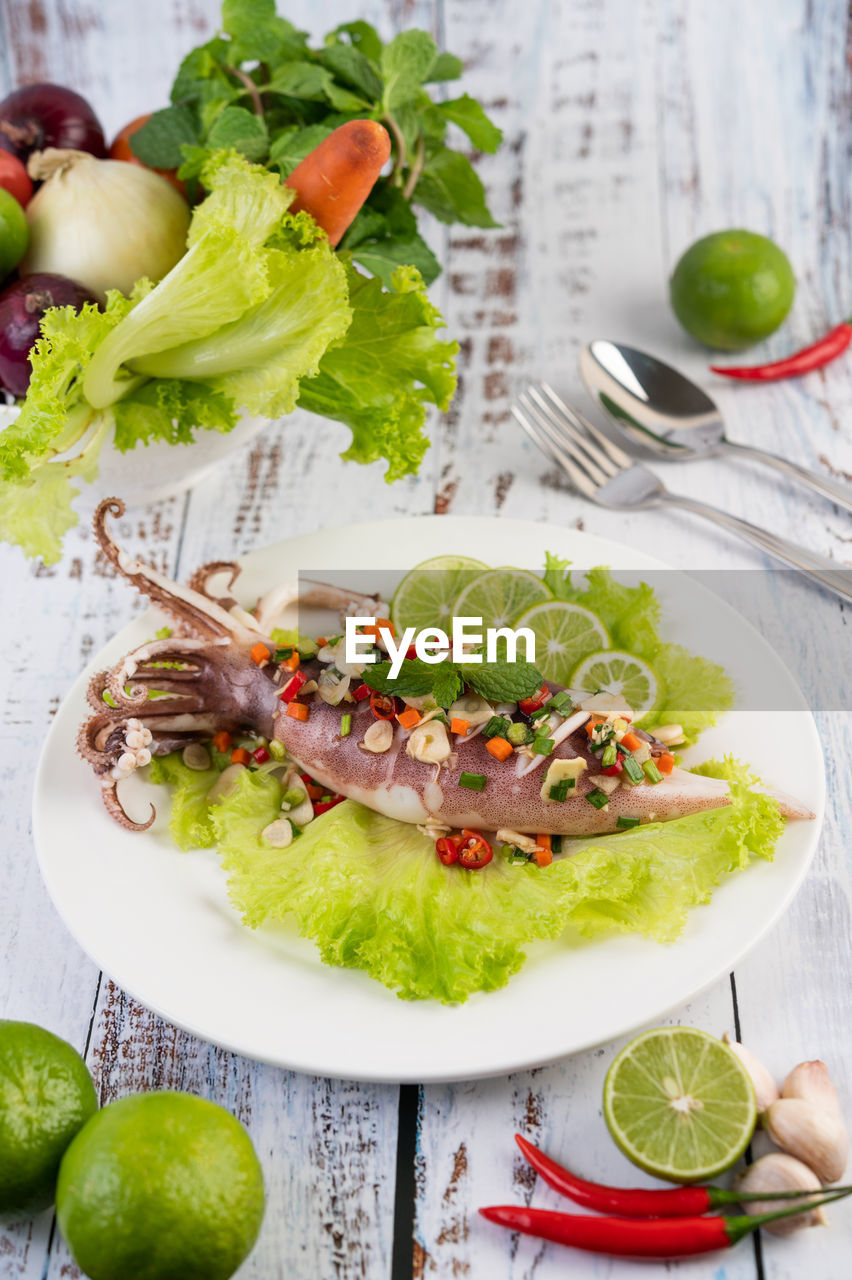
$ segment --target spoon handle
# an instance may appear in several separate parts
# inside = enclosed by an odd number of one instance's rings
[[[762,550],[847,600],[852,601],[852,569],[845,568],[836,562],[779,537],[757,526],[719,509],[685,496],[666,491],[658,497],[661,503],[680,507],[704,517],[725,529],[742,537]]]
[[[773,453],[734,441],[726,440],[723,447],[725,451],[729,451],[761,461],[815,490],[833,502],[852,511],[852,486],[789,461]]]

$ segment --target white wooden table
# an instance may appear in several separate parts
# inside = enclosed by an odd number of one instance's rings
[[[189,495],[129,515],[120,522],[123,541],[173,574],[330,522],[437,511],[540,518],[630,541],[682,567],[762,567],[753,553],[685,514],[609,515],[577,499],[518,433],[508,413],[513,386],[522,375],[540,374],[583,402],[575,369],[578,346],[595,335],[634,340],[706,379],[706,359],[675,326],[666,301],[666,275],[681,250],[701,233],[737,224],[770,233],[790,252],[800,283],[792,318],[769,346],[773,355],[812,337],[852,307],[849,138],[852,127],[852,71],[845,0],[405,0],[291,0],[286,15],[317,36],[340,21],[364,15],[388,35],[402,26],[421,25],[467,63],[463,88],[481,98],[507,135],[499,155],[478,161],[501,231],[429,228],[445,269],[434,293],[462,347],[460,391],[448,417],[433,424],[433,445],[418,479],[387,488],[377,467],[360,469],[337,459],[346,433],[330,423],[278,424]],[[239,1276],[302,1280],[611,1277],[681,1274],[691,1280],[813,1277],[838,1280],[851,1274],[852,1210],[838,1205],[830,1229],[743,1244],[730,1254],[667,1268],[609,1262],[502,1234],[477,1218],[477,1205],[504,1200],[522,1171],[511,1138],[517,1127],[590,1174],[628,1183],[636,1176],[605,1135],[599,1104],[603,1076],[618,1044],[506,1079],[415,1089],[313,1079],[256,1064],[192,1038],[148,1013],[99,972],[66,933],[39,879],[29,826],[31,776],[50,718],[84,662],[141,606],[96,556],[86,528],[69,538],[63,563],[47,571],[0,547],[3,859],[0,911],[0,1014],[46,1024],[84,1051],[104,1101],[140,1088],[180,1087],[214,1098],[246,1122],[265,1166],[270,1201],[262,1237]],[[819,715],[829,772],[829,815],[813,871],[785,919],[734,974],[678,1013],[676,1019],[719,1033],[734,1025],[780,1075],[801,1058],[823,1056],[852,1104],[848,855],[852,742],[848,713]],[[69,84],[91,99],[109,132],[163,102],[178,58],[215,28],[218,0],[94,4],[91,0],[0,0],[0,89],[40,78]],[[852,472],[849,359],[819,376],[754,392],[715,386],[733,434],[807,463]],[[848,563],[849,518],[751,466],[709,462],[667,471],[678,485]],[[78,1276],[47,1212],[38,1222],[0,1233],[0,1276],[32,1279]],[[314,499],[331,485],[341,497],[325,512]],[[556,1196],[536,1186],[535,1203],[555,1208]]]

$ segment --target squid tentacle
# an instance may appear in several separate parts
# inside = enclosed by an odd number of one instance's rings
[[[237,602],[231,594],[234,583],[241,572],[241,566],[234,561],[212,561],[202,566],[191,575],[188,584],[190,588],[209,599],[213,600],[224,608],[230,611]],[[209,579],[225,573],[229,574],[226,589],[229,594],[225,595],[213,595],[208,588]]]
[[[102,797],[105,807],[112,818],[122,827],[133,832],[142,832],[150,828],[156,818],[156,809],[154,805],[150,804],[150,814],[147,820],[141,823],[134,820],[129,816],[121,803],[118,793],[116,780],[112,778],[103,778],[102,783]]]
[[[148,701],[148,686],[140,682],[127,688],[130,681],[138,674],[140,679],[150,677],[148,669],[153,661],[166,662],[180,661],[185,657],[193,657],[209,649],[211,643],[227,643],[227,639],[221,638],[214,641],[192,638],[176,640],[170,638],[146,643],[125,656],[108,674],[106,687],[117,708],[128,711],[141,709]],[[165,674],[170,668],[154,668],[163,672],[163,680],[170,678]],[[137,670],[141,664],[145,669],[141,673]],[[202,661],[202,670],[207,665]]]

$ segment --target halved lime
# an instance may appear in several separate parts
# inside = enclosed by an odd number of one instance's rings
[[[573,671],[569,683],[571,688],[585,690],[591,693],[601,690],[620,695],[631,709],[635,723],[649,718],[658,711],[662,701],[662,686],[654,670],[643,660],[627,652],[615,649],[598,651],[587,655]]]
[[[514,625],[518,627],[530,627],[536,635],[536,665],[546,679],[570,687],[570,677],[578,662],[589,653],[598,651],[611,645],[610,637],[604,625],[595,613],[583,606],[569,602],[551,600],[534,606],[517,618]]]
[[[679,1026],[651,1030],[636,1037],[616,1056],[605,1078],[603,1101],[604,1116],[611,1135],[627,1158],[653,1176],[677,1182],[696,1182],[711,1179],[734,1164],[748,1146],[758,1117],[753,1084],[737,1056],[722,1042],[702,1030]]]
[[[429,559],[416,566],[403,579],[395,592],[391,606],[391,618],[398,630],[411,626],[419,630],[428,627],[441,627],[446,630],[452,619],[454,602],[465,586],[488,567],[476,559],[452,555],[445,555]]]
[[[520,615],[537,602],[550,599],[552,595],[540,577],[526,570],[504,567],[487,571],[469,583],[456,600],[453,611],[456,616],[482,618],[483,628],[513,626]]]

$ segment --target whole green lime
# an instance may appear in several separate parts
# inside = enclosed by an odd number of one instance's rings
[[[14,197],[5,188],[0,188],[0,281],[16,267],[25,254],[29,240],[29,228],[26,216],[22,207]]]
[[[708,347],[721,350],[739,350],[760,341],[776,330],[789,312],[795,292],[795,279],[789,260],[781,249],[765,236],[741,229],[732,229],[711,234],[694,243],[678,261],[670,280],[670,299],[676,317],[687,332]]]
[[[131,1096],[107,1105],[79,1132],[61,1163],[56,1199],[58,1225],[79,1267],[93,1280],[228,1280],[254,1246],[264,1214],[264,1188],[262,1170],[250,1138],[238,1120],[215,1103],[185,1093],[164,1091]]]
[[[97,1111],[98,1101],[89,1071],[77,1051],[67,1042],[39,1026],[26,1022],[4,1020],[0,1022],[0,1217],[8,1221],[14,1217],[31,1216],[53,1204],[59,1165],[66,1148],[87,1120]]]

